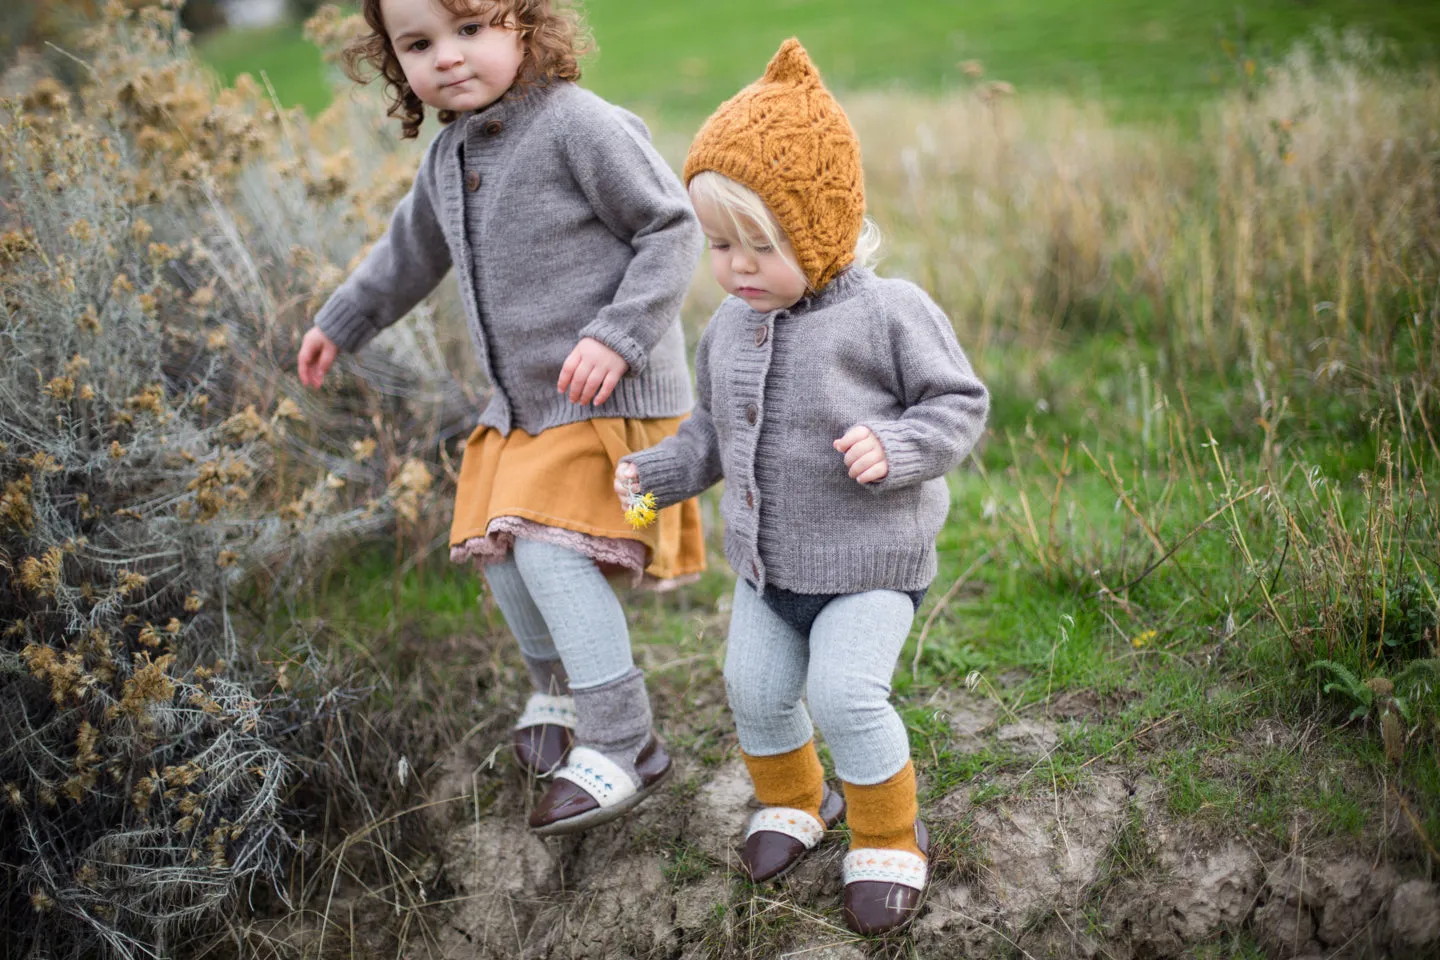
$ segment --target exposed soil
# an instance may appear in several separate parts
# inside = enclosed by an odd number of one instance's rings
[[[1161,786],[1121,767],[1093,764],[1072,786],[1016,792],[1018,776],[993,782],[978,806],[967,784],[928,804],[924,813],[937,839],[931,888],[920,916],[905,934],[884,940],[858,941],[840,923],[839,863],[845,851],[844,831],[835,832],[777,887],[756,887],[738,877],[733,861],[753,801],[744,767],[718,750],[700,754],[719,761],[708,766],[680,749],[671,785],[625,820],[574,839],[540,840],[528,833],[523,820],[539,789],[524,782],[492,743],[470,742],[447,757],[428,783],[431,800],[467,796],[482,780],[495,785],[483,810],[468,798],[430,808],[429,828],[438,838],[433,887],[451,903],[433,910],[428,921],[442,956],[458,958],[760,957],[803,956],[807,958],[1065,956],[1128,958],[1180,957],[1243,930],[1274,957],[1432,957],[1440,955],[1440,885],[1352,851],[1326,850],[1303,856],[1263,850],[1241,823],[1231,832],[1198,829],[1167,814]],[[1048,719],[997,717],[993,702],[951,692],[931,703],[945,714],[958,743],[983,743],[1038,758],[1055,744],[1061,727],[1100,707],[1077,696]],[[1253,733],[1272,744],[1295,736],[1279,724]],[[680,732],[703,723],[718,705],[704,703]]]

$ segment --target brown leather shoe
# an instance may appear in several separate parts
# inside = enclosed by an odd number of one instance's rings
[[[816,822],[806,814],[786,808],[766,808],[752,817],[740,856],[741,866],[753,882],[763,882],[778,879],[792,869],[807,852],[815,846],[823,835],[823,831],[815,831]],[[819,818],[825,831],[833,828],[845,813],[844,797],[825,784]],[[785,818],[786,813],[799,815]]]
[[[891,932],[900,929],[914,919],[923,893],[928,866],[923,859],[904,851],[863,849],[850,851],[844,862],[845,883],[843,898],[844,915],[848,926],[859,935],[871,935]],[[928,854],[928,831],[923,823],[916,819],[916,843],[923,854]]]
[[[514,729],[512,739],[514,753],[517,763],[527,774],[538,777],[549,777],[564,764],[573,743],[573,732],[567,727],[551,724],[540,725]]]
[[[671,761],[659,739],[653,735],[636,758],[635,769],[641,781],[638,789],[623,768],[597,751],[583,746],[574,747],[566,765],[555,774],[555,779],[530,815],[529,825],[538,835],[547,836],[580,832],[622,816],[649,796],[671,772]]]

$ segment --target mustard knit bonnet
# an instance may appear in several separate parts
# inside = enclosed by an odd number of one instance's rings
[[[856,244],[862,229],[865,205],[859,141],[842,108],[824,86],[820,76],[798,39],[786,39],[761,78],[721,105],[704,124],[692,144],[682,174],[686,185],[700,172],[714,171],[754,191],[772,212],[790,242],[811,289],[818,292],[853,261]]]

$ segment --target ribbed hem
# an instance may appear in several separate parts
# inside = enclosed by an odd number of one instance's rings
[[[849,594],[882,589],[906,592],[927,588],[935,576],[938,564],[933,543],[918,547],[899,547],[884,545],[857,546],[816,544],[797,545],[769,556],[762,566],[749,544],[727,532],[724,551],[733,569],[742,576],[755,579],[756,588],[772,585],[798,593],[813,594]]]
[[[335,295],[328,300],[317,314],[313,324],[341,349],[348,352],[357,350],[375,336],[378,331],[360,309],[340,295]]]
[[[492,427],[505,436],[516,427],[534,436],[552,427],[599,418],[655,419],[682,416],[693,408],[693,395],[687,374],[677,373],[660,376],[646,375],[635,379],[623,378],[609,401],[599,407],[571,403],[565,395],[557,391],[539,395],[509,396],[507,400],[496,393],[479,418],[479,425]]]

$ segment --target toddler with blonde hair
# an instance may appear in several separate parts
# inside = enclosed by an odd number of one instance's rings
[[[984,430],[989,401],[943,313],[923,291],[908,281],[878,278],[863,262],[875,250],[874,231],[866,226],[859,143],[798,41],[784,43],[761,79],[718,108],[691,146],[683,176],[706,238],[713,277],[728,295],[701,336],[696,355],[697,406],[673,437],[620,460],[614,484],[623,501],[649,493],[661,508],[693,496],[724,478],[725,554],[737,574],[725,665],[726,686],[744,760],[763,808],[750,819],[740,860],[752,880],[770,880],[790,869],[844,815],[852,845],[843,863],[845,917],[854,930],[867,934],[892,930],[912,919],[927,877],[928,839],[919,815],[906,727],[889,700],[891,675],[918,605],[936,572],[935,540],[950,506],[944,474],[967,457]],[[825,735],[844,797],[827,787],[814,742],[814,724]]]

